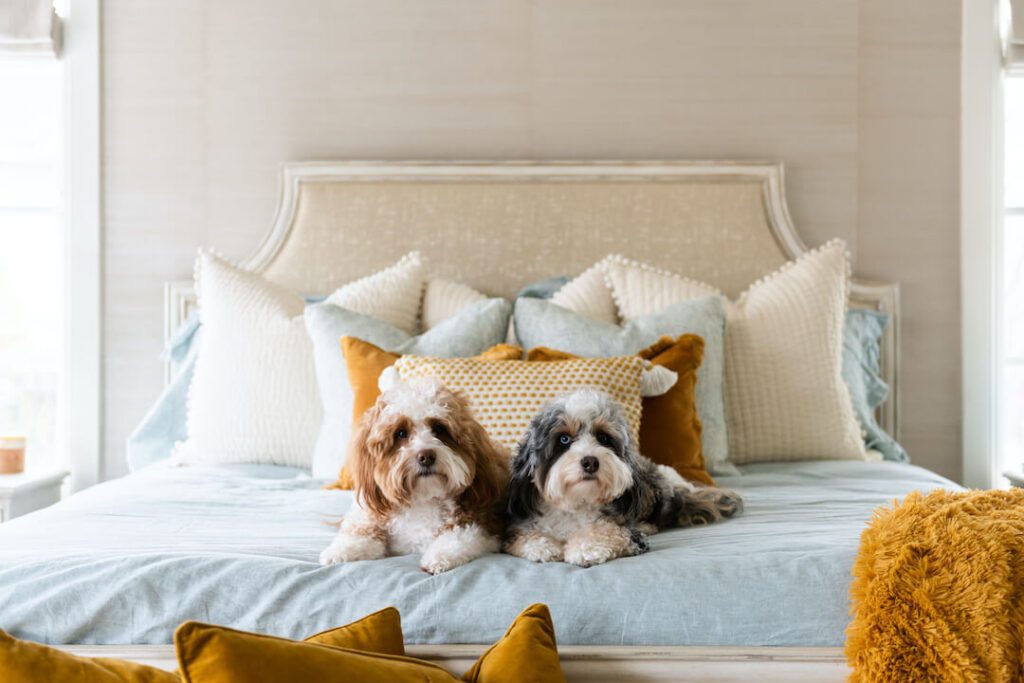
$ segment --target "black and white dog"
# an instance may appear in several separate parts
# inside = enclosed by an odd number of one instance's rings
[[[600,564],[619,557],[639,554],[648,550],[647,535],[662,529],[707,524],[742,511],[742,498],[732,491],[689,483],[670,467],[657,465],[639,453],[618,405],[606,395],[590,390],[581,390],[548,403],[533,419],[512,462],[508,504],[510,530],[504,546],[506,552],[536,562],[564,561],[584,567]]]

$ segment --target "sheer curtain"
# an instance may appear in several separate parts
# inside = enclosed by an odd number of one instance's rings
[[[1001,469],[1024,477],[1024,450],[1024,0],[1004,1],[1003,34],[1005,73],[1003,92],[1004,109],[1003,156],[1003,208],[1001,317],[1002,321],[1000,382],[999,447]]]
[[[61,24],[52,0],[0,0],[0,56],[53,56],[59,51],[61,35]]]
[[[1001,28],[1004,50],[1004,59],[1009,74],[1024,75],[1024,0],[1002,0],[1003,11]]]
[[[27,467],[35,470],[65,465],[61,411],[64,380],[65,299],[64,140],[64,67],[56,58],[56,46],[50,39],[56,29],[52,3],[0,0],[0,135],[0,435],[23,435],[27,437]]]

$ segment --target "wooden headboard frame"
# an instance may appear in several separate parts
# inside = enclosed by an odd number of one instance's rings
[[[465,281],[483,291],[508,296],[526,283],[550,276],[576,273],[608,253],[617,252],[715,285],[734,296],[752,281],[808,250],[794,227],[786,204],[782,164],[761,162],[603,161],[593,162],[309,162],[283,164],[280,171],[280,193],[275,217],[260,246],[240,265],[303,294],[326,294],[342,283],[372,272],[414,248],[424,252],[433,274]],[[892,318],[881,348],[882,375],[892,390],[878,414],[883,427],[899,439],[899,285],[852,278],[850,306],[882,311]],[[196,305],[191,280],[165,284],[165,334],[170,335]]]

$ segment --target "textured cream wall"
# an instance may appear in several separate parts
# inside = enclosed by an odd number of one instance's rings
[[[242,0],[108,0],[104,1],[105,364],[105,477],[124,473],[123,442],[161,388],[161,283],[188,275],[197,245],[211,245],[236,258],[253,248],[271,220],[279,161],[314,159],[569,159],[715,158],[768,159],[786,162],[791,213],[806,242],[816,244],[838,235],[850,242],[861,274],[902,281],[904,288],[904,441],[918,462],[948,476],[959,477],[958,163],[959,3],[954,0],[692,0],[677,3],[660,0],[434,0],[305,0],[301,2]]]

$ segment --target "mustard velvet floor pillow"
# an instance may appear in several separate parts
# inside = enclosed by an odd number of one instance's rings
[[[49,646],[16,639],[0,630],[0,681],[7,683],[24,683],[44,681],[54,681],[84,683],[178,683],[180,679],[177,673],[118,659],[79,657]],[[399,612],[394,607],[389,607],[344,626],[328,630],[307,638],[305,642],[333,647],[357,649],[387,655],[401,656],[405,653]]]
[[[174,636],[180,674],[127,661],[104,658],[79,657],[45,645],[19,640],[0,630],[0,680],[9,683],[34,683],[41,680],[77,683],[213,683],[254,683],[312,679],[319,683],[344,682],[374,683],[414,681],[425,683],[452,683],[460,680],[437,665],[404,656],[399,612],[389,607],[350,624],[320,633],[300,642],[189,621],[179,627]],[[522,611],[502,638],[487,650],[461,680],[473,683],[564,683],[550,612],[545,605],[535,604]]]
[[[388,607],[344,626],[330,629],[306,638],[304,642],[366,651],[389,655],[405,656],[405,652],[403,635],[401,627],[400,614],[395,607]]]
[[[79,657],[49,646],[16,639],[0,629],[0,679],[6,683],[36,683],[52,681],[64,683],[178,683],[180,679],[176,673],[127,661],[104,658]]]
[[[299,642],[194,622],[186,622],[175,632],[175,644],[183,680],[189,683],[268,683],[286,680],[308,680],[320,683],[403,683],[407,681],[426,683],[452,683],[460,680],[437,665],[407,657],[363,651],[316,642]],[[527,608],[517,617],[503,637],[485,652],[461,680],[474,683],[565,683],[558,656],[554,629],[548,608],[540,603]]]
[[[543,604],[533,604],[516,618],[503,637],[488,649],[464,676],[463,680],[469,683],[565,683],[565,678],[560,666],[553,624],[548,607]]]
[[[197,622],[185,622],[175,631],[174,640],[182,679],[188,683],[277,683],[283,681],[316,681],[320,683],[403,683],[407,681],[426,683],[451,683],[455,678],[441,667],[401,656],[381,654],[244,632]]]

